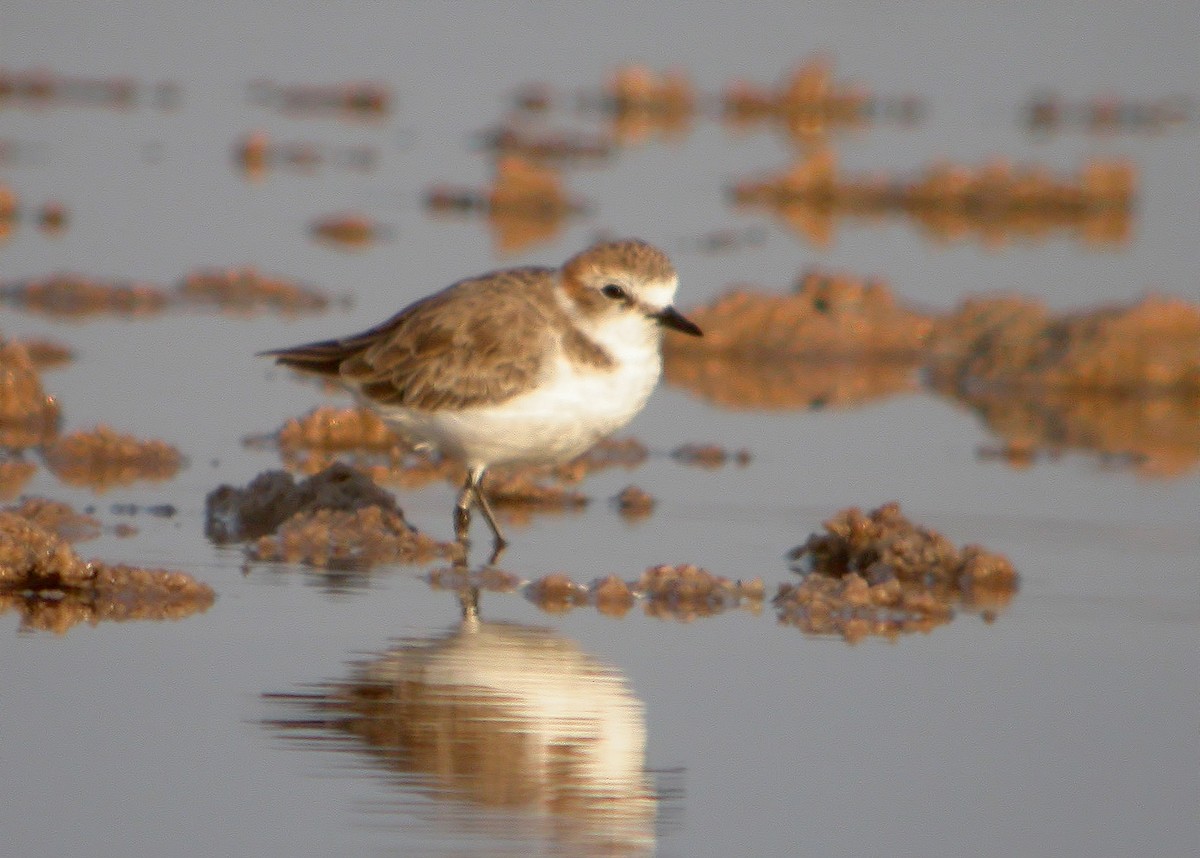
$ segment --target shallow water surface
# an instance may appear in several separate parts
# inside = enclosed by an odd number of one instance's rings
[[[583,583],[612,574],[634,580],[651,565],[692,563],[732,579],[763,579],[768,599],[708,615],[657,614],[645,600],[619,618],[586,606],[546,612],[518,592],[481,592],[476,614],[425,580],[431,566],[339,571],[247,561],[243,550],[204,539],[205,494],[281,466],[277,451],[243,443],[322,403],[349,404],[253,357],[254,351],[362,329],[430,290],[502,264],[557,264],[600,234],[636,234],[667,249],[681,273],[680,307],[701,306],[736,282],[784,292],[807,267],[883,278],[900,301],[943,313],[969,295],[1022,292],[1063,311],[1134,300],[1150,290],[1200,303],[1195,119],[1157,132],[1066,128],[1039,137],[1021,126],[1021,108],[1036,91],[1149,99],[1196,93],[1199,24],[1193,4],[1062,3],[1042,13],[918,2],[894,11],[847,2],[769,5],[753,14],[715,2],[682,13],[635,4],[587,8],[472,3],[469,14],[424,4],[206,4],[184,14],[152,4],[10,4],[0,16],[0,51],[7,68],[95,78],[128,75],[144,87],[131,107],[0,105],[1,180],[23,200],[14,231],[0,247],[0,280],[7,284],[60,271],[168,285],[199,267],[251,266],[317,286],[340,299],[324,314],[235,316],[190,307],[147,318],[60,319],[0,306],[0,332],[66,343],[76,360],[41,377],[63,406],[65,432],[101,424],[178,446],[189,462],[174,479],[94,490],[64,483],[42,464],[20,491],[94,508],[105,533],[76,547],[82,556],[185,571],[216,589],[213,607],[178,621],[80,624],[61,636],[22,628],[18,610],[0,615],[0,853],[16,855],[528,855],[1191,854],[1200,840],[1194,800],[1200,792],[1200,600],[1197,595],[1200,446],[1186,431],[1139,455],[1118,455],[1080,436],[1028,463],[992,455],[1010,413],[975,411],[926,389],[912,373],[832,384],[786,408],[730,407],[665,383],[625,433],[647,444],[647,462],[589,476],[584,510],[514,521],[501,567],[523,583],[560,571]],[[1069,176],[1090,157],[1131,159],[1140,175],[1128,239],[1092,245],[1067,231],[990,248],[972,234],[945,242],[905,218],[837,219],[826,247],[761,212],[733,210],[724,193],[730,182],[785,170],[801,150],[769,130],[734,131],[706,114],[681,133],[621,147],[605,164],[564,169],[566,187],[591,205],[538,242],[504,255],[484,220],[432,218],[421,201],[435,183],[484,187],[492,167],[473,140],[509,113],[515,90],[542,81],[563,95],[546,126],[602,132],[606,119],[572,107],[623,62],[680,69],[706,94],[739,79],[772,85],[818,49],[874,93],[923,100],[915,124],[881,120],[826,139],[847,174],[915,175],[939,159],[977,166],[997,155]],[[785,556],[843,507],[874,508],[892,499],[918,523],[1007,556],[1022,578],[1006,604],[966,606],[925,632],[849,641],[779,623],[769,596],[795,577]],[[261,79],[283,84],[376,80],[393,88],[393,110],[378,120],[282,113],[250,97]],[[252,183],[233,162],[235,143],[255,128],[328,154],[317,169],[276,169]],[[352,252],[311,240],[309,224],[335,212],[363,212],[386,227],[383,239]],[[447,540],[454,488],[440,482],[396,493],[410,522]],[[749,450],[750,461],[708,470],[679,463],[669,452],[690,441]],[[626,521],[610,500],[633,482],[658,500],[648,519]],[[55,199],[71,212],[59,236],[38,229],[30,212]],[[118,504],[173,504],[175,515],[123,514]],[[699,239],[717,232],[740,240],[717,254]],[[154,101],[161,83],[179,85],[173,105]],[[376,153],[366,170],[352,162],[359,147]],[[1137,421],[1113,411],[1108,427]]]

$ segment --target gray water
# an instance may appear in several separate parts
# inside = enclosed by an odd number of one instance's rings
[[[196,267],[252,264],[350,298],[349,306],[297,320],[174,313],[148,320],[59,322],[3,307],[0,332],[65,341],[78,359],[43,379],[64,406],[64,431],[101,424],[175,444],[190,460],[177,479],[94,493],[64,485],[41,467],[24,491],[95,507],[109,530],[80,554],[189,572],[218,591],[213,608],[178,622],[78,626],[64,636],[19,632],[16,614],[0,616],[0,851],[15,855],[249,855],[786,854],[1185,855],[1200,849],[1198,527],[1200,471],[1157,479],[1079,450],[1020,471],[975,453],[996,440],[970,412],[926,392],[897,395],[849,409],[728,412],[664,384],[628,430],[652,449],[647,465],[588,478],[586,513],[540,517],[515,532],[503,566],[526,580],[563,570],[580,582],[611,573],[633,579],[650,564],[692,562],[728,577],[789,581],[785,555],[839,509],[898,500],[913,520],[1008,556],[1022,575],[1020,592],[992,623],[966,611],[928,634],[850,644],[776,624],[771,608],[674,623],[632,613],[617,621],[587,609],[548,615],[516,594],[483,593],[480,624],[462,624],[454,595],[431,589],[411,566],[336,577],[285,565],[246,565],[241,552],[203,539],[203,497],[220,483],[244,484],[279,458],[241,443],[328,399],[252,357],[257,350],[360,329],[456,278],[508,264],[557,264],[602,232],[641,236],[667,249],[681,273],[680,306],[704,304],[735,282],[782,290],[807,266],[884,277],[901,300],[945,311],[969,295],[1013,290],[1073,310],[1158,292],[1200,302],[1197,126],[1096,136],[1077,129],[1038,138],[1019,124],[1020,108],[1034,91],[1053,89],[1068,97],[1198,95],[1200,23],[1195,4],[1057,3],[1035,12],[991,3],[838,3],[769,6],[503,3],[198,4],[187,12],[154,3],[8,3],[0,13],[0,56],[6,68],[179,84],[176,108],[0,107],[0,139],[18,144],[0,179],[32,205],[58,198],[72,211],[69,229],[55,239],[24,222],[0,249],[0,281],[64,271],[169,284]],[[702,93],[739,78],[769,85],[818,49],[878,94],[921,96],[927,112],[913,128],[883,123],[831,140],[845,172],[915,174],[940,158],[975,166],[996,155],[1070,174],[1089,157],[1129,157],[1141,173],[1133,233],[1127,244],[1093,249],[1065,234],[993,251],[971,239],[939,246],[903,220],[838,222],[833,246],[819,249],[764,215],[732,211],[722,192],[731,181],[787,168],[795,147],[765,130],[738,136],[705,117],[678,139],[623,148],[606,167],[567,170],[566,186],[594,207],[549,241],[501,258],[483,222],[430,219],[420,201],[434,182],[485,186],[491,169],[472,136],[503,118],[522,84],[547,81],[566,94],[597,88],[620,63],[683,69]],[[290,84],[372,79],[392,86],[397,104],[381,122],[285,116],[247,98],[251,80]],[[245,182],[230,157],[235,141],[253,128],[330,147],[375,146],[375,170],[273,171],[260,185]],[[409,694],[394,704],[431,732],[463,730],[463,743],[369,735],[353,688]],[[389,225],[393,239],[347,254],[309,240],[309,221],[353,209]],[[452,490],[440,484],[398,496],[409,519],[448,539]],[[689,440],[750,449],[750,465],[704,472],[664,455]],[[652,518],[630,527],[606,501],[632,481],[659,499]],[[175,504],[175,518],[138,517],[136,537],[111,536],[116,503]],[[716,256],[696,249],[700,234],[762,227],[763,244]],[[596,129],[600,120],[563,110],[552,126]]]

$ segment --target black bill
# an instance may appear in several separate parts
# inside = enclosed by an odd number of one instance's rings
[[[703,336],[700,328],[681,314],[671,305],[652,315],[661,325],[694,336]]]

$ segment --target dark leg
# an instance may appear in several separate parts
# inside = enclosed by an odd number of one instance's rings
[[[508,543],[503,534],[492,510],[482,490],[481,485],[485,469],[481,467],[471,468],[468,480],[468,486],[491,529],[494,535],[494,551],[492,560],[493,564]]]
[[[469,473],[457,500],[454,515],[454,528],[456,539],[464,546],[464,554],[467,546],[470,521],[470,507],[472,500],[472,477]]]

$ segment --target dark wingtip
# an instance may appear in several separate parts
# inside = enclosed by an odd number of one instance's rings
[[[334,376],[339,375],[341,362],[348,356],[339,341],[330,340],[289,347],[260,351],[254,356],[273,358],[276,364],[319,375]]]

